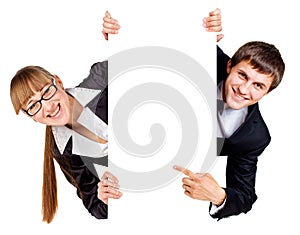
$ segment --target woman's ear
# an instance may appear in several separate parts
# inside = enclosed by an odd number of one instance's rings
[[[227,63],[227,68],[226,69],[228,74],[230,74],[232,62],[231,63],[231,58]]]
[[[56,84],[60,86],[63,90],[64,89],[62,80],[55,74],[53,75],[56,81]]]

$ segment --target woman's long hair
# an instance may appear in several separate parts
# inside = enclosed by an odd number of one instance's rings
[[[42,211],[43,221],[49,223],[52,221],[55,215],[58,208],[57,185],[55,168],[54,161],[57,157],[54,152],[55,144],[51,126],[46,126],[45,146],[44,151],[43,181],[42,192]],[[70,181],[77,189],[81,199],[84,200],[84,198],[78,185],[72,174],[71,174],[69,170],[71,166],[69,162],[65,161],[61,164],[58,160],[57,162],[65,175]]]
[[[52,132],[50,126],[46,126],[45,146],[44,153],[43,177],[42,196],[42,211],[43,221],[50,223],[53,219],[56,213],[58,207],[57,190],[57,185],[55,168],[54,161],[54,155],[53,151],[54,143]]]
[[[51,82],[53,78],[52,74],[43,68],[38,66],[26,66],[18,71],[11,81],[10,92],[11,100],[16,114],[19,114],[19,112],[29,99],[36,91],[40,91],[43,87]],[[45,146],[44,151],[43,175],[42,198],[42,211],[43,221],[50,223],[53,219],[55,215],[58,208],[57,187],[56,174],[55,169],[54,160],[56,156],[54,152],[55,147],[55,143],[52,131],[50,126],[46,126]],[[80,196],[82,199],[82,195],[78,186],[74,178],[71,174],[69,170],[70,165],[67,161],[63,163],[64,167],[60,164],[61,169],[66,176],[71,182],[78,190]]]

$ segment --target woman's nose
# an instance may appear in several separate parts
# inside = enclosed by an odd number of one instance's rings
[[[42,108],[46,116],[49,114],[51,114],[54,110],[54,103],[50,100],[43,100],[42,103]]]

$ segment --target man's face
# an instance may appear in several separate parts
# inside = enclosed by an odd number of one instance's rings
[[[231,68],[231,62],[229,62],[227,68],[228,76],[225,83],[224,91],[224,95],[225,101],[230,108],[235,109],[240,109],[254,104],[258,102],[261,98],[267,94],[272,83],[274,77],[260,73],[252,68],[251,65],[244,61],[243,61]]]

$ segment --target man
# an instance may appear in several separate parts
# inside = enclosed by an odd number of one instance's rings
[[[230,216],[248,212],[257,198],[255,191],[255,178],[256,174],[258,157],[270,143],[271,138],[267,126],[264,121],[259,110],[258,103],[260,99],[278,86],[282,79],[285,68],[284,62],[277,48],[273,45],[264,42],[254,41],[245,44],[237,50],[231,59],[217,46],[217,69],[218,99],[225,104],[218,112],[218,142],[223,142],[218,151],[219,155],[224,155],[228,156],[227,160],[226,175],[226,188],[220,187],[211,174],[207,173],[203,174],[196,174],[188,170],[174,165],[175,169],[181,171],[186,175],[182,180],[186,195],[192,198],[210,202],[210,215],[214,218],[221,219]]]
[[[257,159],[268,145],[271,139],[268,129],[260,113],[258,106],[258,101],[278,86],[283,76],[285,65],[278,50],[272,45],[262,42],[250,42],[241,47],[234,55],[231,59],[217,46],[217,57],[218,97],[225,106],[218,113],[218,139],[222,144],[218,150],[219,155],[228,155],[226,173],[226,188],[222,188],[215,180],[210,173],[202,174],[197,174],[190,171],[179,166],[174,166],[175,169],[181,171],[188,176],[182,179],[185,194],[191,198],[210,202],[210,215],[214,218],[223,219],[221,218],[248,212],[257,198],[255,191],[255,180],[257,165]],[[222,30],[221,21],[221,11],[217,9],[209,13],[209,16],[203,19],[203,26],[210,32],[219,32]],[[105,33],[117,34],[119,27],[118,23],[114,23],[114,19],[107,13],[103,20],[107,29],[102,31]],[[223,38],[222,33],[216,36],[218,41]]]

